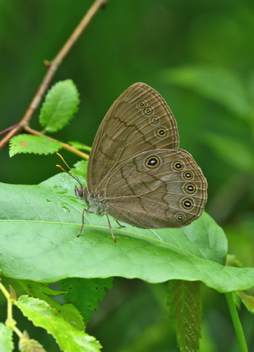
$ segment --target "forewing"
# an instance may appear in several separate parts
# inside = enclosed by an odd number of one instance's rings
[[[159,149],[178,149],[179,140],[176,121],[170,109],[162,97],[154,89],[143,83],[136,83],[129,87],[114,103],[104,118],[97,132],[92,148],[88,164],[87,179],[87,184],[89,193],[95,194],[104,178],[108,176],[119,163],[127,158],[140,152]]]

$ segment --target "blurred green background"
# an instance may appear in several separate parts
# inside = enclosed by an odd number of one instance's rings
[[[79,89],[81,101],[80,110],[68,127],[51,136],[65,142],[76,140],[91,145],[100,122],[115,99],[130,85],[139,81],[144,82],[156,89],[165,99],[176,117],[180,138],[180,147],[190,152],[201,167],[208,181],[208,201],[206,210],[224,229],[229,241],[229,253],[235,254],[244,266],[254,266],[254,120],[253,107],[254,85],[254,2],[250,0],[237,1],[221,0],[206,1],[168,0],[109,0],[108,7],[98,13],[86,31],[70,53],[56,74],[54,82],[71,78]],[[0,131],[15,124],[22,118],[45,73],[44,60],[52,60],[70,35],[92,2],[87,0],[36,0],[11,0],[0,3],[0,111]],[[108,293],[88,327],[88,332],[96,336],[104,347],[103,351],[128,352],[177,351],[175,338],[168,320],[165,300],[165,285],[149,285],[137,280],[116,279],[112,290]],[[201,351],[239,351],[224,296],[202,286],[204,311],[203,316],[204,327]],[[35,185],[59,172],[54,165],[59,162],[57,156],[16,155],[10,159],[7,146],[0,154],[0,182]],[[48,351],[58,351],[51,338],[40,329],[35,329],[21,317],[17,326],[22,330],[27,329],[31,337],[38,338]],[[254,318],[242,307],[240,314],[250,351],[254,351]],[[79,159],[67,152],[61,152],[70,165]],[[5,301],[0,297],[1,322],[5,319]],[[40,130],[37,111],[31,122],[31,127]]]

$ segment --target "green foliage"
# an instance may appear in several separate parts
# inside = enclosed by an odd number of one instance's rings
[[[241,79],[234,71],[221,67],[217,67],[212,65],[206,66],[189,66],[166,70],[163,74],[163,80],[167,82],[191,89],[202,95],[204,97],[212,100],[222,105],[233,113],[249,121],[251,117],[251,104],[246,93],[246,89]]]
[[[234,138],[212,133],[207,132],[204,139],[206,144],[210,146],[220,159],[230,165],[236,169],[240,169],[244,172],[249,173],[254,170],[254,163],[253,152],[250,146],[247,146],[244,141],[235,140]],[[233,153],[231,150],[238,151]]]
[[[79,179],[80,177],[83,181],[85,185],[85,181],[84,178],[86,177],[87,167],[87,163],[89,163],[85,160],[81,160],[81,161],[76,162],[74,166],[75,168],[73,169],[75,173],[79,175]],[[47,180],[46,182],[48,185],[48,181],[50,181],[51,180]],[[54,183],[53,179],[52,178],[52,183]]]
[[[66,126],[73,117],[78,108],[79,100],[79,95],[77,89],[72,80],[67,80],[56,83],[48,92],[41,110],[39,119],[46,132],[56,132]],[[20,134],[20,135],[13,137],[10,142],[10,155],[11,157],[19,153],[31,153],[45,155],[56,153],[60,149],[62,148],[62,143],[43,136]]]
[[[55,153],[60,149],[62,148],[62,143],[58,142],[59,141],[54,141],[42,136],[37,136],[24,134],[20,134],[20,135],[13,137],[10,142],[10,157],[11,157],[19,153],[29,153],[38,154],[42,155],[42,154],[46,155],[50,154]]]
[[[54,296],[66,293],[67,292],[55,291],[49,288],[48,285],[40,283],[27,280],[19,280],[19,282],[23,288],[30,296],[38,298],[47,302],[50,306],[54,308],[59,312],[60,312],[63,318],[72,325],[80,330],[84,330],[85,326],[83,320],[83,318],[78,310],[74,305],[70,304],[66,305],[62,305],[58,302],[49,297],[49,295]]]
[[[98,304],[98,300],[103,300],[105,293],[105,288],[112,289],[112,278],[102,279],[93,279],[87,280],[76,278],[68,278],[70,279],[61,280],[60,285],[62,288],[68,290],[68,292],[64,297],[66,303],[71,303],[78,308],[82,315],[86,324],[91,318],[92,312],[97,310]]]
[[[61,82],[56,83],[49,91],[46,96],[45,101],[42,107],[39,119],[42,126],[46,131],[51,133],[59,130],[66,126],[68,122],[72,119],[77,111],[79,102],[79,95],[77,89],[72,80],[66,80]]]
[[[0,351],[3,352],[8,352],[13,351],[14,345],[13,346],[12,335],[12,330],[7,326],[0,322]]]
[[[138,229],[128,225],[122,229],[116,227],[113,218],[111,220],[117,243],[113,242],[108,227],[107,220],[94,214],[85,213],[85,225],[81,237],[76,237],[80,227],[82,206],[72,193],[74,181],[66,174],[60,175],[49,180],[49,185],[45,182],[39,186],[22,186],[1,184],[0,188],[4,211],[1,215],[1,227],[8,236],[1,236],[0,246],[6,255],[0,263],[4,275],[17,278],[48,282],[70,277],[89,278],[119,276],[130,278],[137,277],[152,283],[158,283],[173,279],[189,280],[194,281],[199,280],[221,292],[225,292],[250,288],[253,284],[254,272],[252,268],[244,269],[223,266],[227,249],[227,244],[225,236],[221,228],[206,214],[185,228],[152,230]]]
[[[62,350],[67,352],[71,352],[75,351],[80,352],[92,351],[95,352],[100,350],[100,344],[93,338],[87,334],[75,328],[70,324],[64,320],[59,312],[53,308],[52,308],[44,301],[26,296],[20,296],[18,300],[16,301],[16,305],[28,319],[32,320],[33,325],[42,327],[47,330],[47,332],[53,335]]]
[[[249,311],[250,312],[253,314],[254,312],[254,297],[245,293],[242,291],[238,291],[238,295],[240,296],[241,300],[246,307]]]
[[[168,283],[167,290],[167,304],[169,307],[169,312],[171,320],[172,321],[177,334],[178,345],[181,351],[192,351],[194,352],[199,350],[199,340],[201,336],[201,319],[202,311],[201,307],[200,286],[200,282],[192,282],[177,280],[172,280]]]
[[[253,33],[254,27],[254,2],[208,2],[133,0],[123,2],[112,0],[105,11],[99,13],[88,30],[81,38],[57,73],[56,80],[64,80],[70,76],[79,88],[82,101],[77,117],[64,129],[60,131],[70,120],[75,112],[76,93],[63,89],[63,95],[55,95],[43,107],[41,116],[46,132],[58,131],[56,138],[63,141],[74,140],[80,142],[70,143],[75,149],[86,150],[84,145],[91,145],[98,126],[110,105],[128,86],[138,81],[146,82],[160,92],[174,112],[180,133],[181,147],[191,152],[202,168],[209,184],[209,197],[206,210],[224,230],[228,238],[229,252],[241,259],[243,267],[254,267],[253,174],[253,108],[254,76],[253,71],[254,49]],[[84,329],[84,322],[79,310],[87,317],[92,313],[86,310],[80,294],[75,304],[63,304],[63,291],[55,291],[37,280],[49,281],[51,276],[77,280],[89,286],[95,279],[71,278],[74,272],[84,275],[122,274],[132,278],[138,271],[139,277],[155,280],[165,270],[167,279],[172,271],[172,280],[184,274],[186,280],[205,276],[205,282],[220,290],[243,287],[247,276],[251,287],[251,269],[223,267],[227,246],[223,231],[206,215],[182,232],[143,233],[129,228],[121,229],[111,220],[117,240],[115,245],[112,240],[105,219],[86,214],[86,223],[81,238],[75,238],[81,222],[82,204],[75,199],[73,191],[75,182],[62,175],[49,179],[55,166],[55,158],[40,156],[33,157],[30,153],[47,154],[56,152],[62,145],[53,143],[49,149],[44,138],[37,140],[23,135],[12,140],[10,155],[24,153],[10,159],[7,153],[1,153],[1,181],[11,184],[36,184],[46,179],[40,186],[9,188],[1,185],[0,226],[1,245],[0,260],[9,276],[28,278],[33,277],[37,282],[19,280],[23,289],[32,297],[38,298],[57,310],[66,324],[73,324],[72,328]],[[22,2],[15,0],[0,3],[1,72],[0,101],[1,108],[0,131],[17,123],[21,118],[44,75],[43,60],[52,58],[78,23],[90,3],[65,1]],[[88,325],[89,333],[99,339],[105,352],[134,352],[175,351],[175,339],[168,321],[165,304],[165,284],[150,285],[140,280],[115,279],[113,289],[109,291]],[[203,327],[201,351],[239,351],[221,295],[201,285],[203,302]],[[253,305],[253,290],[248,293],[238,293],[247,309],[242,305],[241,316],[250,352],[254,343]],[[37,339],[48,352],[55,352],[57,348],[46,334],[41,338],[42,329],[34,328],[13,311],[19,328],[28,330],[31,338],[25,341],[32,347]],[[0,343],[8,341],[8,351],[13,349],[11,328],[0,324]],[[85,185],[86,162],[77,162],[75,171]],[[6,302],[0,294],[0,309],[1,321],[6,321]],[[71,166],[77,159],[69,154],[65,159]],[[191,296],[176,301],[181,308]],[[37,125],[36,112],[30,126]],[[163,238],[160,247],[157,235]],[[17,296],[24,293],[21,288]],[[2,328],[9,336],[3,335]],[[18,283],[14,278],[11,284]]]

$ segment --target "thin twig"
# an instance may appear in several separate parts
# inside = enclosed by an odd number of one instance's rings
[[[12,130],[17,126],[19,125],[17,124],[14,125],[9,127],[4,130],[1,131],[0,134],[1,135],[6,133]]]
[[[27,126],[35,110],[36,110],[45,94],[51,81],[60,65],[75,43],[82,33],[86,28],[94,16],[98,11],[102,7],[106,6],[107,2],[106,0],[95,0],[93,4],[72,34],[60,51],[51,63],[46,63],[49,68],[40,86],[28,108],[24,116],[21,120],[0,142],[0,149],[4,147],[13,136],[25,127]]]

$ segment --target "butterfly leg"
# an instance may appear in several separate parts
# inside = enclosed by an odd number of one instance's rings
[[[85,208],[83,208],[82,213],[82,222],[80,230],[77,236],[78,237],[79,237],[83,229],[84,223],[84,212],[88,210]]]
[[[112,228],[110,222],[108,215],[105,211],[104,213],[100,214],[101,216],[106,215],[108,223],[111,233],[112,237],[115,243],[116,241],[115,236],[114,236]]]
[[[125,227],[125,225],[120,224],[118,220],[115,219],[115,220],[120,227]]]

